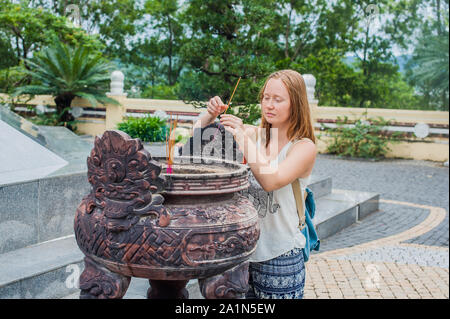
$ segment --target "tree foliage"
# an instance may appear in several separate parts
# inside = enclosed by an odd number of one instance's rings
[[[408,71],[407,73],[410,83],[415,86],[422,95],[422,103],[429,108],[435,108],[443,110],[449,110],[449,11],[449,5],[448,1],[432,0],[434,1],[427,1],[430,6],[431,12],[431,16],[424,20],[412,57],[407,66]]]
[[[19,3],[15,3],[5,0],[0,0],[0,33],[2,42],[8,42],[15,56],[15,65],[18,65],[22,59],[30,58],[33,52],[36,52],[58,40],[73,45],[80,45],[98,50],[104,49],[95,36],[89,35],[82,29],[74,27],[65,17],[57,16],[42,7],[35,8],[27,6],[27,1],[22,1]]]
[[[332,106],[399,108],[448,109],[448,0],[311,0],[120,0],[20,0],[14,1],[0,0],[0,83],[4,91],[28,81],[16,79],[28,67],[26,62],[20,67],[20,61],[30,57],[58,39],[62,42],[98,50],[126,74],[125,86],[130,96],[154,98],[174,98],[201,103],[217,94],[227,101],[239,76],[241,81],[233,99],[233,105],[242,105],[241,114],[246,121],[256,120],[252,114],[258,112],[258,92],[266,76],[277,69],[292,68],[303,74],[311,72],[317,79],[316,94],[320,105]],[[81,25],[77,28],[67,9],[70,4],[79,8]],[[399,66],[396,57],[401,52],[412,57],[404,72]]]

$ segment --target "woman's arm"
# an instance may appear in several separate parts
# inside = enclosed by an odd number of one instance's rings
[[[193,126],[193,129],[206,127],[207,126],[212,123],[213,123],[216,117],[217,116],[213,116],[208,112],[204,112],[206,113],[201,114]]]
[[[263,153],[257,150],[256,141],[249,137],[250,130],[245,130],[244,125],[240,124],[236,117],[222,115],[221,121],[227,129],[231,128],[236,140],[248,163],[251,169],[253,174],[258,182],[265,191],[272,191],[280,188],[292,183],[295,179],[307,176],[312,170],[315,161],[317,150],[315,144],[307,140],[300,141],[293,146],[287,155],[285,160],[275,167],[270,167],[270,162]]]
[[[207,112],[203,113],[193,125],[193,129],[205,127],[214,122],[217,116],[226,109],[226,106],[218,96],[215,96],[208,101],[207,108]]]
[[[263,189],[269,192],[283,187],[292,183],[295,179],[308,176],[312,170],[316,156],[316,147],[312,142],[306,141],[301,141],[295,144],[291,149],[289,153],[283,161],[275,167],[271,167],[268,160],[264,155],[257,151],[256,145],[250,138],[246,138],[246,141],[237,144],[241,145],[245,143],[248,145],[244,149],[244,155],[256,179]],[[252,157],[252,154],[256,154],[257,155]]]

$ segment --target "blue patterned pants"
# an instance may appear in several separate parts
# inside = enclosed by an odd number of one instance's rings
[[[249,284],[250,288],[245,299],[302,299],[304,290],[305,280],[305,267],[302,249],[296,248],[280,256],[270,260],[262,262],[250,263],[249,268]]]

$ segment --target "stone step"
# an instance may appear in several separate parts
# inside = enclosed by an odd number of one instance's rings
[[[332,178],[330,177],[322,177],[314,175],[313,176],[312,174],[310,183],[308,184],[308,188],[313,192],[315,200],[316,199],[317,200],[321,197],[328,195],[332,193]]]
[[[74,284],[75,280],[79,275],[84,267],[83,256],[76,243],[74,235],[65,237],[12,251],[0,255],[0,299],[12,298],[15,299],[36,299],[59,298],[78,291]]]
[[[313,220],[319,237],[323,239],[329,237],[379,209],[379,194],[366,192],[333,189],[331,193],[316,200],[316,215]]]
[[[63,238],[8,252],[0,255],[0,298],[78,298],[79,292],[73,285],[75,275],[80,275],[84,267],[83,256],[78,248],[73,235]],[[316,198],[316,215],[313,220],[319,234],[319,238],[324,239],[351,225],[356,221],[379,209],[378,202],[379,194],[342,190],[334,190],[329,194]],[[148,287],[148,280],[140,278],[133,278],[125,298],[145,298],[145,294]],[[196,279],[187,283],[191,298],[201,298]]]

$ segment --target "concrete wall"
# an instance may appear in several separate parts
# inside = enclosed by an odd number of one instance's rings
[[[426,160],[440,162],[448,161],[449,157],[449,150],[448,139],[441,139],[437,138],[427,142],[416,142],[408,141],[397,143],[388,143],[388,147],[392,150],[386,154],[386,158],[398,158],[420,160]],[[327,143],[331,138],[323,135],[317,142],[317,145],[319,153],[326,153]]]

